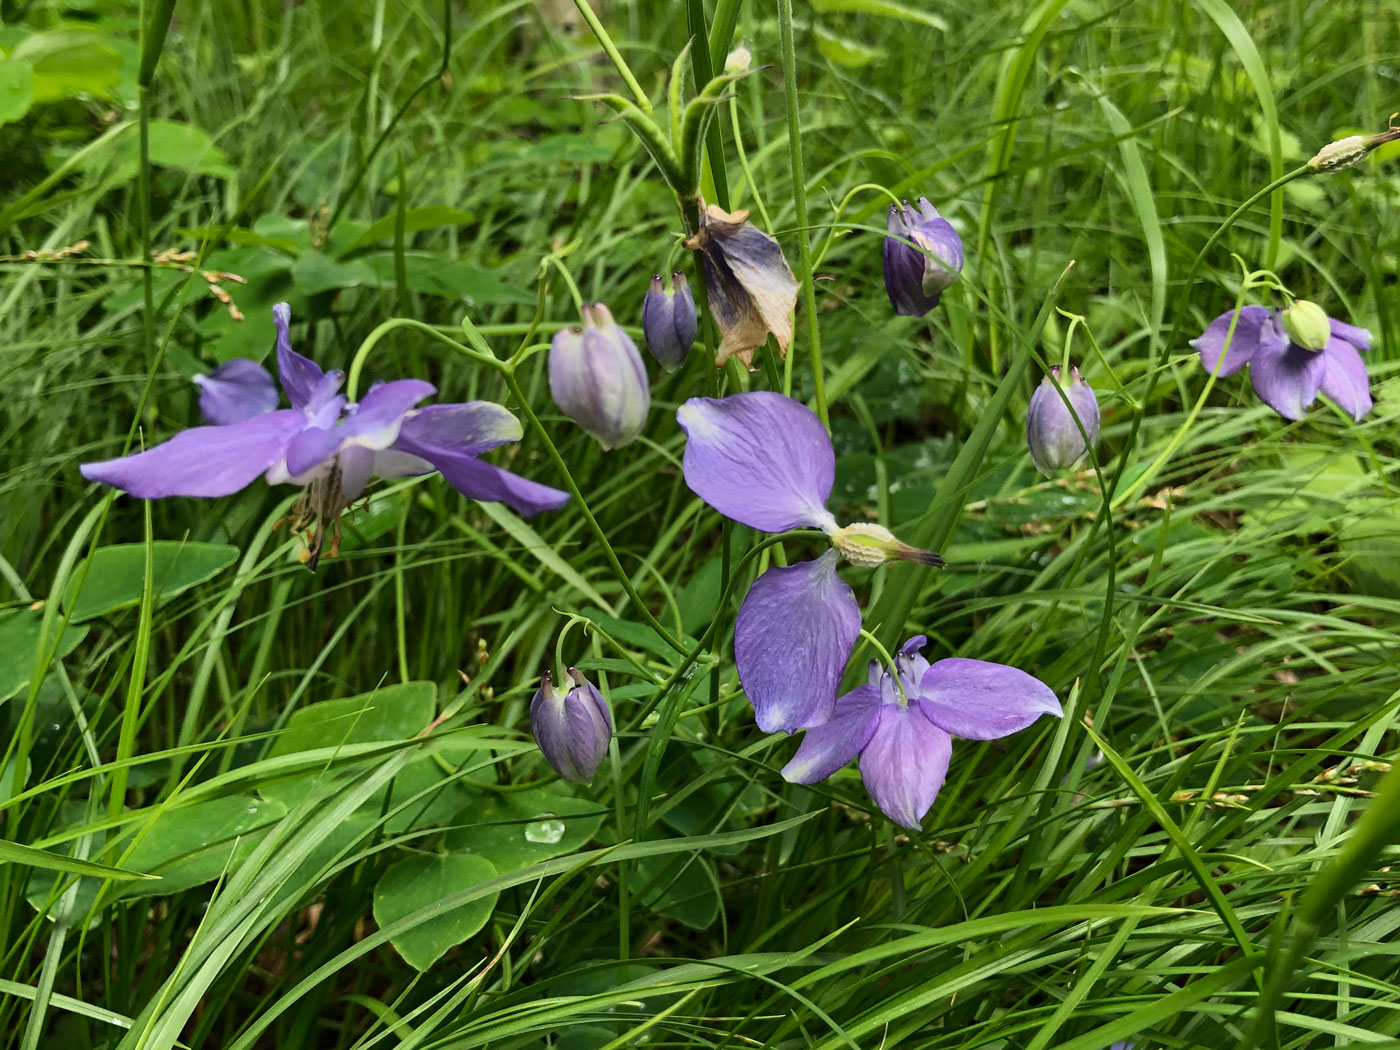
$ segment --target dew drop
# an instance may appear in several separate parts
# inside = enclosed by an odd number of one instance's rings
[[[529,843],[555,845],[563,838],[566,828],[563,821],[556,819],[541,819],[524,826],[524,837]],[[555,814],[547,812],[537,815],[542,818],[553,818]]]

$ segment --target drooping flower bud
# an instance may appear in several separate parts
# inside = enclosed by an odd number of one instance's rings
[[[939,554],[912,547],[901,542],[885,527],[875,523],[857,522],[838,529],[830,535],[831,544],[848,562],[861,567],[874,567],[891,560],[907,561],[932,566],[941,566],[945,563]]]
[[[1332,335],[1330,321],[1325,311],[1313,302],[1299,299],[1281,311],[1281,323],[1291,342],[1304,349],[1315,352],[1324,349]]]
[[[563,329],[553,338],[548,358],[549,387],[557,407],[599,442],[606,451],[627,444],[636,438],[644,426],[651,401],[646,371],[636,346],[602,302],[583,305],[584,329]]]
[[[1369,135],[1351,135],[1327,144],[1307,164],[1311,172],[1324,174],[1336,172],[1357,164],[1381,144],[1400,139],[1400,128],[1391,127],[1385,132]]]
[[[661,276],[654,276],[644,300],[642,315],[642,325],[648,348],[664,369],[671,373],[681,367],[697,335],[698,323],[695,302],[684,273],[677,271],[671,276],[671,291],[664,290]]]
[[[883,246],[884,279],[889,300],[897,314],[908,316],[923,316],[937,306],[943,291],[956,281],[964,262],[963,244],[957,233],[926,198],[919,198],[917,210],[906,202],[901,208],[891,205],[887,221],[887,236]]]
[[[1067,389],[1060,382],[1060,366],[1054,366],[1032,396],[1028,410],[1027,439],[1032,460],[1039,471],[1048,476],[1057,471],[1069,468],[1081,461],[1089,453],[1083,437],[1087,434],[1090,446],[1097,442],[1100,428],[1100,412],[1093,390],[1082,378],[1077,368],[1071,368],[1072,380]],[[1066,397],[1075,412],[1073,416],[1065,403]],[[1075,421],[1074,415],[1078,416],[1083,432]]]
[[[567,690],[555,687],[550,672],[543,674],[540,687],[531,701],[530,716],[532,733],[541,752],[554,770],[566,780],[586,785],[591,783],[598,768],[606,758],[613,733],[613,720],[608,704],[599,691],[575,668],[570,667],[567,673],[575,684]]]

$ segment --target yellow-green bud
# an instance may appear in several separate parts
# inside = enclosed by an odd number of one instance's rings
[[[1313,302],[1299,299],[1282,311],[1282,323],[1285,331],[1292,342],[1303,349],[1316,352],[1323,349],[1331,337],[1331,329],[1329,319],[1324,310]]]
[[[724,68],[725,73],[740,73],[747,72],[750,67],[752,57],[750,51],[746,46],[740,45],[728,54]]]
[[[848,562],[863,567],[875,567],[889,560],[903,560],[941,567],[943,560],[940,555],[908,546],[900,541],[885,527],[874,523],[855,523],[836,530],[830,537],[832,545]]]

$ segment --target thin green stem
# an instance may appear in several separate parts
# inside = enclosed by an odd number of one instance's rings
[[[650,101],[587,0],[575,0],[575,6],[633,96],[639,108],[645,113],[650,114],[652,109]]]
[[[582,312],[583,306],[583,298],[575,280],[558,255],[554,254],[548,254],[542,260],[541,265],[542,269],[551,263],[563,278],[574,301],[576,309]]]

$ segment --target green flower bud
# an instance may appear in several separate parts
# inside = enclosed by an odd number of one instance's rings
[[[1315,352],[1324,349],[1331,336],[1331,328],[1328,316],[1322,308],[1310,301],[1300,299],[1295,301],[1282,311],[1281,321],[1284,329],[1291,341],[1296,345],[1304,349]]]

